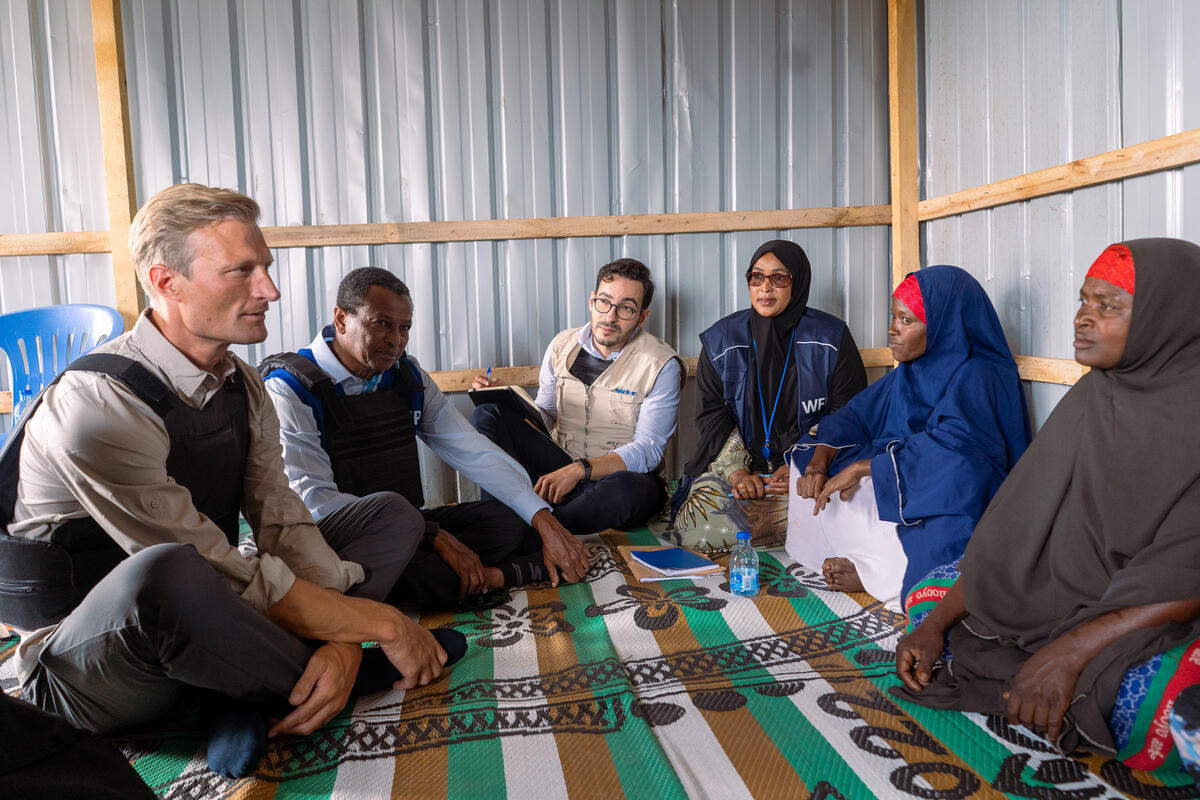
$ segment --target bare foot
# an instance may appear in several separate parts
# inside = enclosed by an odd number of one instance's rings
[[[863,592],[864,588],[855,566],[850,560],[840,557],[833,557],[825,560],[822,566],[822,574],[829,588],[834,591],[851,592]]]

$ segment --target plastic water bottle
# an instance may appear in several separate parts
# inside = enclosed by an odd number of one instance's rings
[[[759,559],[757,553],[750,543],[751,535],[750,531],[738,531],[737,536],[737,542],[730,554],[730,588],[733,593],[743,596],[753,596],[757,594],[759,589]]]

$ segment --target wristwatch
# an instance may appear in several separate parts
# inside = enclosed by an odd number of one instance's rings
[[[575,463],[580,464],[584,470],[583,481],[587,481],[591,480],[592,472],[592,467],[588,459],[583,457],[575,459]]]

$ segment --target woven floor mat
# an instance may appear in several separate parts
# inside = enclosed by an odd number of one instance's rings
[[[1015,797],[1067,799],[1134,797],[1152,800],[1200,796],[1192,785],[1169,787],[1108,759],[1079,751],[1063,758],[1039,738],[998,718],[925,709],[894,698],[894,648],[904,620],[866,596],[828,592],[818,576],[793,563],[782,550],[763,553],[759,597],[732,596],[724,576],[653,583],[634,583],[615,546],[654,543],[646,532],[604,535],[604,544],[593,546],[587,582],[555,588],[543,585],[513,592],[509,603],[484,612],[424,615],[426,627],[454,626],[470,640],[466,657],[428,687],[366,696],[311,737],[275,741],[252,777],[230,782],[206,770],[204,744],[186,708],[154,728],[113,738],[149,785],[165,798],[613,798],[938,798]],[[0,653],[0,685],[12,691],[11,639]]]

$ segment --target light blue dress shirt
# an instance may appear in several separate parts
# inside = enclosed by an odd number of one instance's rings
[[[478,484],[528,522],[540,509],[549,509],[550,505],[535,493],[525,471],[517,462],[475,429],[452,405],[430,377],[418,364],[421,380],[425,388],[424,407],[415,433],[432,451],[453,468]],[[312,411],[282,378],[269,378],[265,383],[279,418],[285,470],[291,487],[302,499],[315,519],[319,520],[356,500],[357,496],[341,492],[336,485],[329,457],[320,442],[320,433]],[[375,390],[379,381],[367,381],[352,374],[338,360],[325,340],[319,333],[310,345],[317,364],[349,396]]]
[[[667,444],[676,430],[680,383],[680,363],[673,359],[665,364],[641,405],[632,441],[613,450],[624,462],[629,471],[646,473],[654,470],[662,460]],[[552,353],[548,346],[544,356],[539,376],[539,389],[535,402],[546,414],[551,425],[557,417],[557,381],[552,368]],[[604,356],[595,348],[590,325],[584,325],[579,331],[579,340],[583,349],[596,358],[614,362],[620,355],[620,351]],[[640,327],[635,336],[643,334]]]

